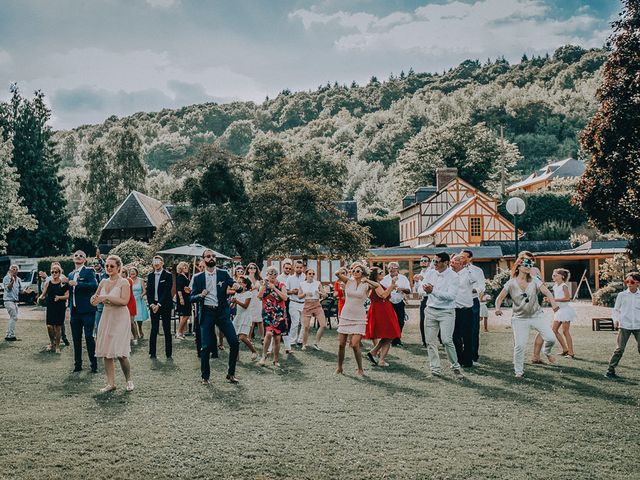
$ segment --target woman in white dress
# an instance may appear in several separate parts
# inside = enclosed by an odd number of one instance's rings
[[[108,278],[101,281],[96,292],[90,301],[94,306],[102,303],[104,308],[97,332],[95,357],[103,357],[104,361],[107,380],[107,385],[99,391],[105,393],[115,390],[115,359],[118,359],[126,380],[126,390],[131,391],[135,388],[131,378],[131,370],[129,361],[131,333],[131,323],[129,311],[127,305],[130,299],[131,289],[129,282],[120,276],[122,265],[120,257],[111,254],[104,263]]]
[[[262,316],[262,303],[260,299],[258,299],[258,293],[260,289],[262,278],[257,264],[253,263],[249,263],[246,268],[247,277],[248,277],[252,284],[251,288],[252,300],[249,306],[249,315],[252,323],[249,337],[253,340],[255,333],[256,326],[259,332],[261,342],[264,337],[264,328]]]
[[[313,345],[314,350],[321,350],[319,344],[326,326],[326,318],[320,300],[326,298],[327,295],[321,283],[315,279],[316,272],[312,269],[307,269],[305,273],[305,281],[301,282],[298,297],[304,299],[303,316],[303,345],[301,350],[307,350],[307,345],[311,318],[315,317],[319,326]]]
[[[238,336],[238,339],[246,345],[252,353],[251,359],[256,361],[258,353],[248,336],[250,332],[252,321],[250,314],[251,305],[254,301],[251,289],[252,284],[250,279],[246,277],[240,277],[238,281],[236,293],[231,300],[231,308],[236,307],[236,313],[233,322],[234,327]]]
[[[571,298],[569,289],[567,283],[570,277],[570,272],[562,268],[558,268],[553,271],[552,277],[554,281],[553,291],[553,295],[560,308],[554,315],[554,319],[552,329],[562,348],[562,355],[566,358],[574,359],[574,351],[572,339],[570,332],[570,326],[572,321],[576,320],[577,316],[575,310],[570,304]],[[560,328],[562,328],[562,333],[559,332]]]

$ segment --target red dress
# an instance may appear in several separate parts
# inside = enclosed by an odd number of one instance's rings
[[[370,294],[371,303],[367,315],[367,321],[365,339],[393,339],[401,337],[401,332],[395,311],[390,301],[381,297],[373,289]]]
[[[127,307],[129,311],[130,316],[132,316],[132,317],[136,316],[137,312],[136,300],[133,291],[133,282],[130,278],[126,278],[129,284],[130,290],[130,298]]]
[[[337,297],[338,303],[338,315],[340,315],[345,302],[345,298],[343,289],[342,288],[342,284],[340,280],[337,280],[334,284],[334,295],[336,299]]]

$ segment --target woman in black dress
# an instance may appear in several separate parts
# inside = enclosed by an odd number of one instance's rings
[[[46,300],[46,322],[50,343],[47,348],[47,351],[54,351],[60,354],[60,349],[61,329],[65,319],[66,309],[66,302],[69,296],[68,285],[62,278],[62,270],[59,264],[53,263],[51,269],[51,278],[45,285],[44,290],[40,298]]]
[[[180,318],[179,326],[176,335],[176,339],[184,339],[187,324],[191,317],[192,311],[191,303],[189,299],[191,289],[189,288],[190,280],[188,276],[189,270],[189,264],[186,262],[180,262],[177,267],[176,274],[176,294],[177,306],[176,311]]]

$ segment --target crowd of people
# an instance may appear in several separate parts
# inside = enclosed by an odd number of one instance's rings
[[[127,392],[134,389],[129,359],[132,347],[144,338],[144,323],[151,323],[148,345],[149,358],[157,360],[157,338],[162,325],[166,360],[172,362],[173,344],[171,325],[174,310],[179,320],[175,335],[176,340],[185,340],[192,318],[202,385],[210,384],[210,359],[227,346],[229,350],[226,380],[237,385],[236,367],[241,343],[251,352],[251,359],[263,368],[269,360],[276,368],[280,366],[282,349],[288,355],[311,348],[319,351],[327,322],[322,302],[329,293],[316,276],[316,272],[301,261],[282,260],[280,272],[273,265],[265,268],[264,277],[256,264],[236,265],[231,272],[218,267],[215,251],[206,249],[194,273],[190,277],[190,265],[185,262],[178,263],[175,276],[165,269],[163,257],[156,255],[151,262],[153,269],[144,280],[135,266],[124,266],[119,256],[98,257],[92,269],[87,264],[87,256],[82,250],[73,254],[74,270],[65,275],[59,262],[52,263],[50,275],[42,274],[43,288],[39,299],[46,305],[45,319],[49,341],[47,351],[61,353],[61,345],[69,345],[65,332],[65,317],[69,311],[74,355],[74,372],[83,371],[83,338],[92,373],[98,372],[97,358],[104,358],[106,385],[99,391],[106,393],[116,389],[115,362],[117,358],[125,378]],[[407,295],[413,291],[420,295],[420,335],[433,376],[443,376],[438,344],[443,347],[453,375],[460,378],[479,361],[481,322],[487,330],[486,281],[482,269],[473,264],[473,254],[469,249],[451,257],[446,251],[420,260],[421,271],[413,276],[413,286],[394,261],[388,264],[388,271],[356,262],[337,271],[332,294],[337,302],[338,318],[338,353],[336,374],[343,374],[347,343],[353,352],[359,377],[365,375],[363,364],[363,339],[373,342],[364,356],[376,367],[388,367],[387,356],[392,346],[401,347]],[[511,324],[514,338],[513,364],[516,378],[524,377],[524,356],[530,329],[538,331],[533,347],[533,363],[542,363],[541,351],[549,362],[556,363],[552,350],[557,340],[566,359],[576,357],[569,326],[576,318],[576,312],[570,304],[569,271],[564,269],[554,269],[552,290],[543,282],[532,253],[524,251],[517,257],[508,280],[495,300],[495,314],[500,317],[505,299],[509,297],[512,304]],[[627,289],[618,295],[612,315],[619,324],[618,344],[605,375],[613,379],[629,337],[634,336],[640,353],[640,274],[632,271],[626,278]],[[4,305],[10,317],[5,341],[14,341],[21,284],[16,266],[11,266],[4,280]],[[544,319],[539,293],[554,311],[554,319],[551,325]],[[309,347],[310,326],[313,318],[318,327]]]

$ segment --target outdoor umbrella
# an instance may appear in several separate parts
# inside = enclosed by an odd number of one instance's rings
[[[164,250],[157,253],[163,254],[193,257],[193,269],[195,273],[196,258],[201,257],[203,252],[206,250],[212,250],[215,254],[217,259],[222,259],[231,260],[231,258],[216,251],[207,247],[201,245],[197,243],[191,243],[193,244],[173,248]]]

